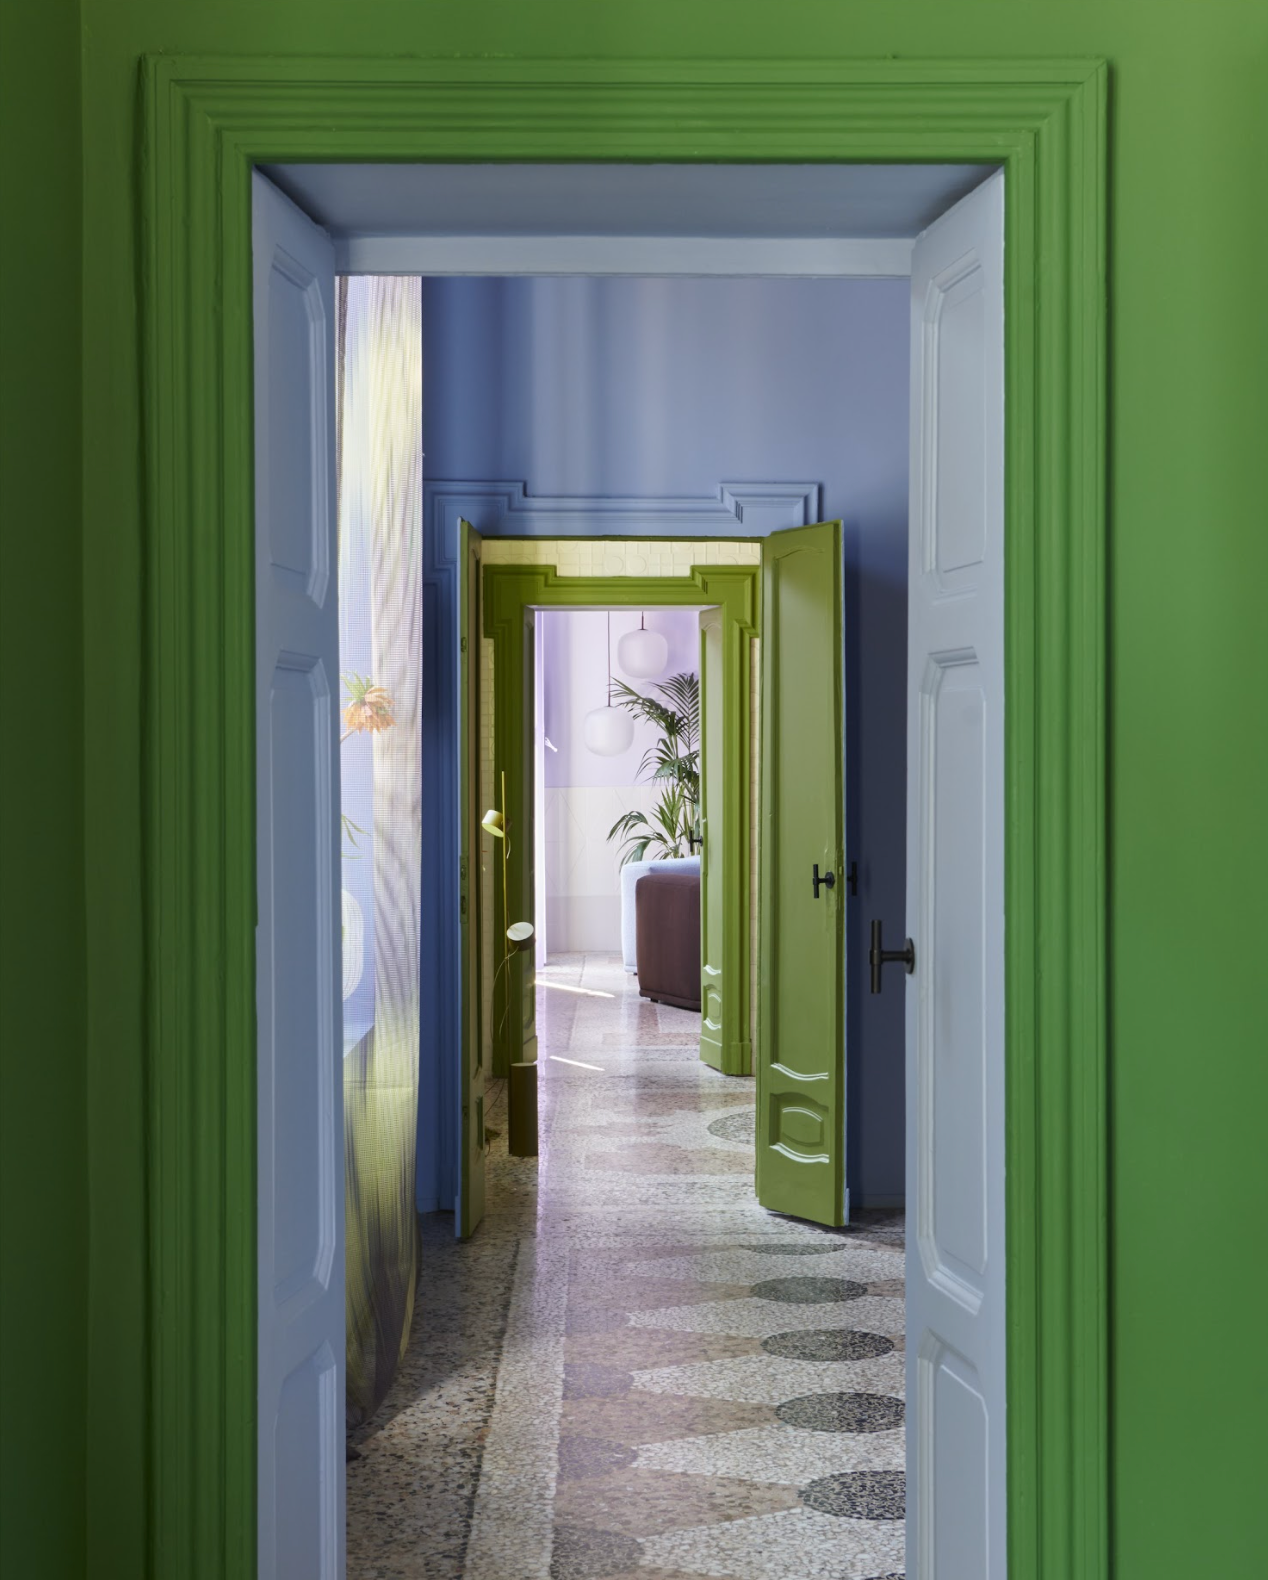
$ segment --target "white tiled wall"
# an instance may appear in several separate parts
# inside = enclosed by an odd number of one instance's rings
[[[650,811],[657,793],[653,785],[641,784],[626,787],[578,786],[546,789],[544,806],[546,854],[547,937],[550,954],[590,951],[616,951],[620,949],[620,840],[608,842],[608,830],[628,810]]]

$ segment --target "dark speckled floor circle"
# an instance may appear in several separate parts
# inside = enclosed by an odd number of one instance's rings
[[[862,1392],[824,1392],[799,1397],[779,1404],[775,1413],[784,1424],[808,1430],[842,1433],[866,1433],[890,1430],[902,1425],[905,1411],[902,1400],[885,1395]]]
[[[721,1139],[739,1143],[754,1144],[756,1139],[755,1124],[755,1111],[749,1107],[740,1112],[724,1115],[712,1121],[707,1127],[709,1133]]]
[[[563,1398],[568,1399],[587,1399],[616,1397],[628,1393],[632,1384],[632,1374],[624,1369],[591,1362],[571,1362],[564,1365]]]
[[[762,1281],[751,1286],[750,1293],[753,1297],[777,1302],[795,1304],[811,1304],[840,1302],[859,1298],[866,1294],[866,1285],[841,1278],[819,1277],[787,1277]]]
[[[829,1362],[862,1360],[877,1357],[894,1351],[893,1341],[887,1337],[858,1330],[842,1329],[798,1330],[771,1335],[761,1341],[762,1348],[769,1354],[788,1359]]]
[[[802,1502],[818,1513],[861,1519],[898,1521],[905,1518],[905,1474],[901,1471],[858,1471],[832,1475],[815,1480],[798,1492]]]
[[[568,1310],[565,1321],[565,1331],[569,1336],[616,1331],[629,1325],[629,1313],[617,1309],[599,1307]]]
[[[618,1533],[572,1526],[555,1526],[550,1573],[551,1580],[592,1580],[597,1577],[620,1574],[638,1567],[641,1555],[641,1544],[636,1540]]]
[[[604,1475],[632,1464],[636,1457],[636,1451],[627,1445],[602,1439],[565,1433],[559,1438],[559,1480],[573,1480]]]

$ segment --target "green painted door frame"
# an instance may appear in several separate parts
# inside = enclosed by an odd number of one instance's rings
[[[143,864],[146,1126],[148,1575],[181,1580],[246,1580],[255,1573],[255,775],[250,175],[253,164],[288,161],[996,162],[1006,169],[1007,1129],[1009,1571],[1013,1580],[1103,1580],[1108,1571],[1106,1000],[1105,354],[1107,155],[1105,63],[1086,59],[612,60],[349,58],[149,56],[144,63],[138,163],[144,460],[145,647]]]
[[[533,777],[531,713],[524,704],[532,688],[532,644],[523,639],[525,622],[537,608],[636,608],[714,605],[721,610],[723,659],[722,733],[727,769],[722,862],[722,1028],[717,1066],[726,1074],[749,1074],[751,727],[750,707],[751,637],[758,634],[759,566],[693,566],[690,577],[560,577],[555,567],[494,564],[483,566],[484,635],[494,643],[494,783],[505,770],[509,816],[530,805]],[[513,959],[505,1011],[506,1032],[494,1044],[493,1074],[503,1075],[511,1058],[535,1058],[516,1030],[532,1021],[532,957],[527,951]],[[511,920],[534,915],[534,848],[530,830],[521,813],[511,849],[507,885]],[[494,938],[500,938],[507,923],[499,892],[494,907]],[[502,1018],[501,1008],[495,1010],[495,1026]]]
[[[735,893],[728,894],[728,862],[739,855],[735,840],[726,841],[738,809],[727,805],[728,790],[751,777],[751,743],[742,758],[725,733],[729,720],[728,700],[737,695],[737,679],[727,675],[728,646],[726,612],[715,605],[700,615],[699,649],[700,727],[699,733],[701,860],[700,885],[701,937],[701,1026],[700,1055],[703,1061],[727,1074],[752,1072],[752,1014],[737,1013],[736,986],[727,979],[727,930],[740,917],[750,914],[751,899],[741,912],[736,910]],[[753,968],[750,928],[746,976],[750,981]]]

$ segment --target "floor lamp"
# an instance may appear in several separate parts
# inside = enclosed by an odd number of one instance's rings
[[[508,1064],[508,1150],[512,1156],[535,1156],[537,1152],[537,1098],[535,1061],[513,1061]],[[529,947],[535,932],[532,922],[520,921],[506,925],[503,938],[503,957],[493,979],[492,996],[495,1008],[499,978],[506,972],[508,977],[503,987],[505,1003],[494,1036],[494,1041],[500,1040],[510,1008],[510,964],[515,954]],[[487,810],[482,819],[482,828],[501,843],[503,917],[509,917],[509,870],[510,824],[506,815],[505,770],[500,773],[500,807]]]

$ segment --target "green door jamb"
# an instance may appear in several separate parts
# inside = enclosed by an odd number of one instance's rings
[[[526,611],[536,608],[584,608],[718,605],[723,615],[723,733],[726,755],[724,833],[721,852],[723,909],[722,974],[724,983],[719,1067],[724,1074],[749,1075],[752,1055],[749,1021],[750,943],[750,831],[751,805],[750,638],[757,634],[760,566],[696,566],[689,577],[563,577],[552,566],[490,565],[483,567],[484,634],[494,642],[494,776],[506,772],[508,818],[527,806],[532,784],[532,742],[526,731],[523,700],[530,678],[523,634]],[[531,967],[512,976],[504,1030],[493,1045],[493,1075],[505,1075],[510,1061],[534,1056],[520,1050],[516,1030],[527,1023],[523,996],[532,980]],[[533,842],[522,821],[510,854],[507,886],[511,918],[529,914],[533,877]],[[500,898],[495,903],[495,938],[505,926]]]
[[[700,893],[701,923],[701,1059],[721,1071],[733,1064],[749,1069],[748,1051],[739,1058],[727,1042],[725,939],[727,908],[723,890],[725,863],[714,855],[721,850],[729,828],[725,801],[727,788],[735,776],[726,762],[725,665],[725,619],[722,609],[713,606],[700,615],[699,679],[700,683],[701,854]]]

